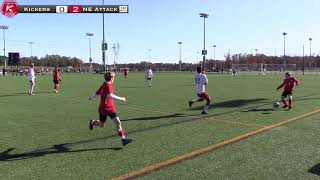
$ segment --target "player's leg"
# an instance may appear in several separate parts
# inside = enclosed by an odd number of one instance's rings
[[[147,79],[148,83],[148,87],[151,87],[151,80],[153,79],[149,78]]]
[[[292,103],[293,97],[291,93],[289,96],[288,94],[289,98],[288,102],[289,100],[289,109],[293,108],[292,107]]]
[[[35,87],[35,82],[36,81],[32,80],[30,82],[30,87],[29,94],[32,95],[33,95],[34,85]]]
[[[189,107],[192,107],[192,104],[196,102],[200,102],[204,101],[204,98],[201,97],[201,94],[197,94],[199,98],[194,99],[188,102],[189,103]]]
[[[117,113],[112,113],[110,116],[113,121],[115,124],[116,129],[118,133],[118,135],[121,139],[121,141],[124,146],[133,141],[131,140],[133,139],[128,139],[125,134],[125,132],[122,126],[122,124],[119,118],[116,114]]]
[[[285,108],[288,107],[288,106],[285,99],[287,95],[287,93],[285,92],[283,92],[281,98],[282,103],[283,101],[284,106],[281,108]]]
[[[93,128],[100,127],[104,127],[107,117],[107,115],[100,114],[99,117],[100,120],[95,120],[91,119],[89,123],[89,129],[92,130]]]
[[[203,95],[206,101],[207,101],[206,104],[203,109],[202,114],[207,114],[207,112],[210,106],[211,100],[211,99],[207,93],[205,92],[204,91]]]

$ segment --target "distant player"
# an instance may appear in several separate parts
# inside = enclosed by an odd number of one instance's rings
[[[119,97],[114,94],[114,89],[112,85],[114,81],[115,76],[115,72],[108,72],[104,74],[105,81],[96,92],[96,93],[92,95],[89,99],[90,101],[94,99],[97,95],[101,95],[101,99],[99,109],[99,114],[100,120],[90,120],[89,127],[90,130],[97,127],[104,127],[104,125],[108,116],[112,119],[116,126],[116,130],[118,131],[118,135],[122,138],[121,139],[123,146],[127,145],[128,143],[132,142],[132,139],[127,139],[126,135],[125,137],[125,132],[123,128],[120,120],[116,113],[116,111],[113,98],[114,99],[120,100],[125,102],[127,98],[123,97]]]
[[[30,95],[34,95],[33,90],[34,92],[35,80],[36,79],[38,78],[35,76],[34,67],[34,63],[33,63],[29,66],[28,75],[28,79],[30,83],[30,87],[28,93]]]
[[[207,112],[210,106],[211,100],[211,99],[205,89],[205,85],[209,84],[208,83],[208,80],[206,75],[204,74],[202,69],[201,67],[197,67],[197,72],[195,76],[196,92],[199,98],[195,99],[191,101],[189,101],[189,107],[192,107],[192,104],[196,102],[201,102],[205,100],[206,100],[206,104],[203,109],[202,114],[207,114]]]
[[[145,79],[146,77],[145,86],[148,86],[150,89],[151,85],[151,82],[153,77],[153,73],[151,67],[149,66],[145,73]]]
[[[59,92],[59,82],[61,81],[59,73],[61,71],[57,68],[59,67],[57,65],[53,71],[53,76],[54,88],[54,92],[57,93]]]
[[[285,78],[286,77],[281,85],[277,87],[277,91],[278,90],[283,87],[284,87],[284,90],[281,97],[281,101],[283,102],[284,106],[281,108],[287,108],[288,106],[289,111],[292,107],[292,103],[293,97],[292,98],[293,92],[293,90],[296,83],[297,87],[299,84],[298,80],[293,77],[292,77],[290,72],[286,72],[285,74]],[[288,97],[289,105],[287,105],[285,98]]]
[[[127,79],[128,73],[128,68],[124,68],[123,72],[125,79]]]

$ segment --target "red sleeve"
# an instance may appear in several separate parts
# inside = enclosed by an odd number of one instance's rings
[[[299,85],[299,81],[295,78],[294,79],[296,84]]]
[[[280,86],[279,85],[277,89],[278,89],[282,88],[285,84],[285,80],[286,81],[285,79],[282,84]]]
[[[96,95],[101,95],[103,87],[104,87],[105,83],[104,82],[96,92]]]

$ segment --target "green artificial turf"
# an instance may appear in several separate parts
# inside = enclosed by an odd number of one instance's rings
[[[97,118],[99,98],[90,103],[87,98],[98,89],[103,80],[102,75],[82,74],[63,74],[60,93],[53,93],[52,75],[39,76],[35,89],[35,96],[27,96],[28,82],[26,76],[12,76],[0,77],[0,106],[1,112],[0,125],[0,169],[1,179],[107,179],[125,174],[156,163],[164,161],[223,141],[257,129],[261,126],[270,125],[320,108],[319,76],[297,76],[301,84],[294,92],[294,108],[290,111],[272,108],[272,103],[279,100],[282,91],[276,92],[276,88],[283,80],[283,76],[223,76],[208,74],[209,82],[207,89],[215,104],[209,110],[209,115],[201,115],[203,103],[195,104],[192,108],[188,108],[188,101],[196,97],[192,73],[156,73],[151,88],[144,87],[144,74],[131,72],[125,81],[121,73],[117,73],[114,85],[116,95],[127,97],[127,103],[116,102],[117,112],[128,135],[134,142],[125,147],[122,146],[112,121],[107,121],[106,127],[89,131],[88,122],[90,118]],[[314,152],[318,147],[316,130],[319,126],[317,115],[286,125],[217,150],[152,173],[142,178],[177,179],[222,179],[231,178],[238,179],[283,178],[290,177],[311,178],[315,175],[305,172],[308,168],[319,163],[319,156]],[[301,147],[297,156],[292,157],[293,148]],[[280,164],[278,157],[282,160]]]

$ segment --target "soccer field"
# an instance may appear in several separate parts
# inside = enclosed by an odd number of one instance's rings
[[[208,74],[209,83],[206,90],[214,101],[208,115],[200,115],[204,103],[194,104],[192,108],[188,108],[188,100],[196,98],[192,73],[156,73],[151,89],[144,87],[144,75],[140,73],[129,73],[129,78],[125,81],[121,73],[117,73],[114,85],[116,95],[127,97],[126,103],[116,101],[117,112],[129,137],[133,139],[133,143],[122,147],[113,123],[108,119],[105,127],[89,131],[88,122],[90,118],[98,118],[99,97],[92,102],[88,102],[88,97],[97,90],[103,81],[103,75],[75,74],[61,74],[62,81],[59,94],[53,93],[52,75],[38,76],[35,89],[35,96],[27,96],[28,86],[27,78],[23,76],[14,76],[0,77],[0,106],[1,112],[0,125],[0,169],[1,179],[104,179],[134,177],[145,179],[317,179],[320,174],[320,154],[319,123],[320,107],[320,76],[297,76],[301,85],[295,88],[293,107],[290,111],[272,108],[272,103],[279,100],[282,91],[276,91],[276,87],[281,84],[284,76],[233,76]]]

